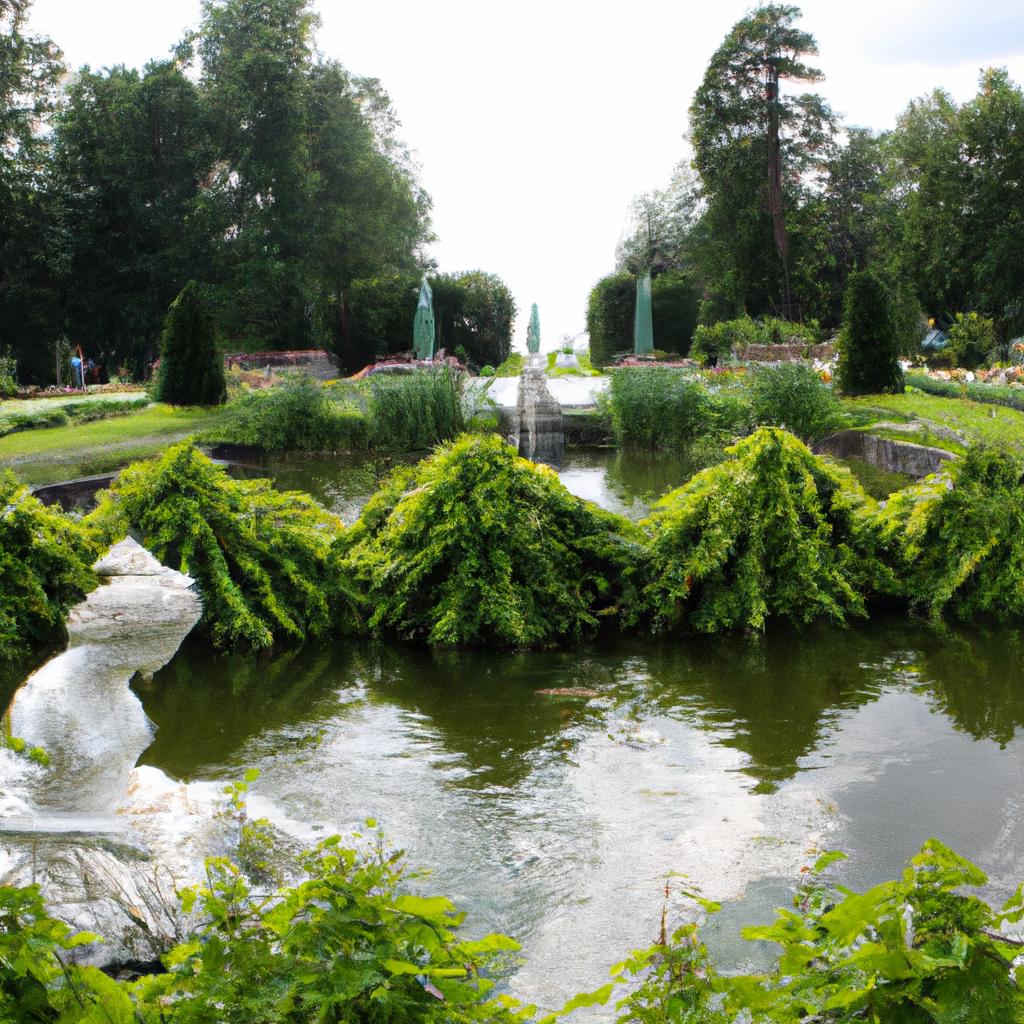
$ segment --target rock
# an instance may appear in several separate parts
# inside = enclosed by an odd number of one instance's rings
[[[39,884],[52,913],[77,931],[94,932],[105,940],[75,948],[70,958],[99,967],[151,961],[186,936],[193,921],[182,913],[176,891],[202,880],[205,857],[230,853],[237,841],[237,821],[224,812],[224,798],[215,784],[180,784],[153,767],[138,767],[129,774],[124,803],[116,811],[118,831],[88,834],[77,832],[0,836],[0,884],[18,886]]]
[[[814,454],[826,454],[841,458],[859,458],[887,472],[899,473],[918,478],[941,471],[944,463],[954,458],[952,453],[944,449],[884,438],[859,430],[844,430],[824,438],[813,446]]]
[[[555,368],[566,369],[578,369],[580,365],[577,356],[573,353],[565,353],[561,352],[556,354],[555,363]]]
[[[53,913],[74,928],[100,933],[108,941],[75,949],[76,959],[102,966],[152,959],[184,934],[175,890],[200,879],[204,857],[228,851],[237,828],[237,818],[223,813],[224,798],[215,784],[183,785],[151,767],[133,767],[153,738],[153,727],[129,684],[135,673],[151,674],[168,662],[201,616],[201,605],[190,578],[163,566],[132,539],[117,544],[95,564],[103,582],[68,614],[68,648],[36,671],[16,693],[8,713],[11,733],[47,750],[51,762],[45,769],[0,749],[0,884],[22,886],[38,882]]]
[[[11,733],[49,752],[52,768],[30,787],[29,802],[40,809],[82,812],[108,810],[123,801],[128,774],[152,739],[152,726],[128,684],[137,671],[149,676],[168,662],[199,619],[202,607],[189,577],[163,566],[130,538],[114,546],[95,566],[105,581],[70,611],[68,622],[69,647],[32,674],[13,699],[9,713]]]

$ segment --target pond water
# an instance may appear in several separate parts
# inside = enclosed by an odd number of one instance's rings
[[[447,894],[468,912],[471,932],[499,929],[522,941],[524,961],[508,984],[513,992],[551,1008],[574,992],[602,984],[608,966],[657,935],[668,872],[726,904],[705,931],[720,963],[733,966],[763,963],[768,952],[738,940],[739,929],[788,903],[803,866],[824,848],[842,848],[852,856],[836,869],[840,881],[859,888],[896,875],[928,836],[938,836],[989,872],[993,899],[1005,899],[1024,874],[1024,638],[1011,629],[938,634],[900,617],[841,630],[775,631],[758,642],[732,637],[669,642],[630,637],[576,651],[539,653],[435,652],[413,647],[344,643],[259,657],[215,656],[201,640],[188,641],[168,667],[135,689],[159,731],[142,760],[188,780],[232,780],[254,765],[262,771],[251,791],[250,807],[306,842],[375,817],[414,864],[434,871],[422,890]],[[560,470],[571,490],[633,517],[689,474],[681,460],[577,452]],[[282,485],[306,488],[350,521],[387,464],[288,459],[264,466]],[[675,888],[669,888],[672,915],[688,910]]]

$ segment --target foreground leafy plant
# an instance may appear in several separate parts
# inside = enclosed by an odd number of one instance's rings
[[[905,578],[912,601],[936,620],[949,613],[964,621],[983,614],[1006,620],[1024,616],[1024,490],[1024,463],[1018,455],[1006,448],[974,446],[950,465],[949,476],[934,476],[894,494],[878,514],[879,529],[891,560]]]
[[[380,632],[423,638],[440,645],[496,644],[514,647],[549,646],[593,633],[601,622],[631,625],[638,615],[638,571],[643,562],[642,535],[630,522],[570,495],[550,469],[525,461],[497,436],[463,437],[413,468],[398,471],[368,503],[358,523],[338,541],[339,576],[354,579],[364,590],[372,628]]]
[[[973,1024],[1018,1024],[1024,1020],[1024,991],[1016,978],[1023,943],[1000,932],[1002,927],[1024,921],[1024,886],[1020,887],[999,912],[960,888],[985,885],[986,874],[936,840],[930,839],[899,878],[861,893],[820,882],[820,873],[843,854],[828,854],[815,865],[812,881],[797,893],[793,910],[780,910],[773,925],[745,929],[744,939],[777,943],[781,953],[774,971],[756,975],[717,975],[694,925],[687,925],[649,949],[635,952],[613,970],[613,981],[596,992],[571,1000],[562,1013],[584,1005],[606,1005],[617,988],[628,985],[631,991],[617,1003],[619,1024],[714,1024],[741,1020],[757,1024],[797,1024],[803,1020],[834,1024],[945,1024],[959,1020]],[[715,912],[717,905],[700,900],[706,911]]]
[[[332,544],[343,528],[340,520],[302,492],[277,492],[268,480],[234,480],[194,447],[190,441],[170,448],[161,458],[127,467],[85,520],[98,528],[107,542],[117,541],[131,528],[142,533],[142,542],[162,562],[194,577],[203,599],[203,621],[217,645],[265,648],[282,639],[297,641],[323,636],[334,626],[337,608],[344,607],[337,578],[329,576],[328,558]]]
[[[848,470],[827,463],[812,454],[798,439],[780,429],[764,428],[726,450],[733,457],[696,475],[688,483],[664,497],[644,524],[651,536],[652,580],[647,589],[656,625],[663,629],[691,628],[704,633],[735,628],[761,630],[771,617],[803,625],[821,617],[837,622],[866,614],[865,597],[874,586],[894,588],[893,578],[874,553],[874,538],[868,513],[873,505]]]
[[[9,471],[0,471],[0,660],[15,658],[35,649],[52,646],[63,637],[65,616],[70,607],[96,586],[98,580],[90,568],[100,552],[100,546],[87,530],[59,510],[45,506],[17,481]]]
[[[263,896],[254,892],[236,866],[222,857],[207,861],[207,882],[181,893],[185,912],[198,911],[204,923],[190,940],[176,947],[164,959],[167,970],[134,983],[118,983],[94,969],[65,963],[64,951],[97,939],[89,934],[72,935],[66,926],[47,915],[37,888],[0,887],[0,1019],[50,1021],[72,1024],[148,1021],[175,1024],[297,1024],[315,1020],[327,1022],[512,1022],[526,1017],[507,996],[494,998],[491,978],[520,947],[511,938],[494,934],[470,942],[457,934],[464,918],[446,898],[410,895],[401,853],[390,850],[379,836],[373,842],[347,848],[337,836],[325,840],[303,859],[304,881]]]

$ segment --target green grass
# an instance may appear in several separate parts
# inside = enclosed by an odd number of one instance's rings
[[[213,428],[226,421],[230,414],[227,407],[199,408],[175,408],[164,405],[155,405],[127,415],[80,424],[18,432],[0,438],[0,467],[11,468],[24,483],[34,486],[112,471],[136,460],[154,455],[190,435]]]
[[[497,377],[516,377],[521,375],[523,367],[525,363],[525,356],[520,352],[511,352],[509,356],[497,367],[494,376]]]
[[[981,442],[1020,445],[1024,442],[1024,413],[1005,407],[980,403],[962,398],[948,398],[913,392],[900,395],[879,395],[843,400],[842,404],[853,426],[869,427],[876,422],[919,422],[920,426],[912,434],[882,430],[876,432],[896,439],[932,445],[954,451],[963,451],[963,441],[969,444]],[[953,439],[942,429],[954,431],[962,440]]]
[[[34,414],[48,409],[73,407],[88,403],[120,404],[149,401],[149,396],[144,390],[128,392],[78,393],[27,399],[14,399],[0,400],[0,418],[13,414]]]
[[[550,376],[556,377],[573,375],[580,376],[602,376],[601,371],[594,369],[591,363],[589,351],[581,353],[576,353],[579,366],[578,368],[556,368],[555,363],[556,359],[560,352],[551,352],[547,354],[546,373]]]
[[[884,500],[891,494],[905,487],[914,482],[913,478],[904,474],[888,472],[877,467],[859,458],[847,458],[836,461],[848,468],[853,474],[867,493],[877,500]]]

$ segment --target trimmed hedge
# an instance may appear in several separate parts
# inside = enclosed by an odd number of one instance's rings
[[[927,393],[942,397],[957,398],[966,398],[976,402],[1004,406],[1024,412],[1024,389],[978,382],[961,382],[938,380],[921,373],[909,373],[905,376],[907,384]]]

